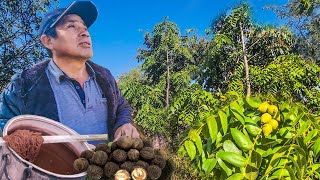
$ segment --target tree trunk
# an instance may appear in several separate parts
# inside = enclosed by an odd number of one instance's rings
[[[240,24],[241,37],[242,43],[243,54],[244,60],[245,70],[246,76],[245,74],[246,82],[247,92],[246,97],[250,97],[251,93],[250,81],[249,72],[249,67],[246,53],[245,40],[242,24]]]

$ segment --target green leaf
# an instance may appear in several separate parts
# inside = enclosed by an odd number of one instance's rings
[[[299,167],[299,166],[294,158],[290,156],[288,156],[288,157],[293,164],[295,166],[293,166],[295,169],[296,174],[297,172],[298,179],[302,179],[301,170]]]
[[[227,162],[237,167],[244,167],[246,164],[247,163],[247,159],[243,157],[243,156],[233,152],[228,152],[220,151],[216,154],[218,155],[216,156]]]
[[[320,168],[320,164],[315,164],[308,166],[309,170],[311,167],[311,173],[312,173]]]
[[[201,155],[203,150],[202,146],[202,142],[198,132],[196,131],[198,130],[192,129],[189,131],[189,133],[188,137],[193,141],[195,142],[198,149],[199,154]]]
[[[231,128],[231,134],[234,141],[239,148],[240,146],[240,149],[246,152],[247,151],[251,150],[253,148],[253,144],[250,139],[249,137],[245,136],[242,132],[235,128]]]
[[[232,101],[234,102],[230,103],[230,109],[233,109],[237,111],[241,114],[245,113],[244,112],[244,110],[242,106],[241,108],[237,101]]]
[[[226,179],[227,180],[242,180],[244,177],[244,175],[240,173],[235,173],[237,174],[234,174]]]
[[[218,160],[214,158],[212,159],[205,159],[203,162],[202,168],[205,172],[207,174],[212,171],[212,170],[216,165],[217,161]]]
[[[212,143],[216,141],[218,130],[217,123],[214,115],[211,115],[207,117],[206,120],[209,131],[210,136],[212,141]]]
[[[257,152],[253,150],[251,156],[251,161],[250,159],[251,163],[251,167],[252,166],[258,169],[260,168],[262,161],[262,156]]]
[[[185,140],[184,146],[185,144],[185,149],[186,149],[189,156],[191,160],[191,161],[195,158],[196,154],[196,148],[193,142],[188,140],[186,142]]]
[[[216,142],[216,148],[218,148],[222,146],[222,143],[221,142],[223,137],[221,133],[222,132],[218,132]]]
[[[254,108],[258,108],[261,103],[261,100],[259,98],[253,97],[246,97],[246,101],[250,107]]]
[[[272,173],[272,176],[281,177],[286,177],[290,176],[288,171],[286,169],[280,168],[278,169]]]
[[[297,135],[298,136],[299,136],[306,131],[311,123],[311,121],[306,121],[308,122],[301,121],[301,125],[302,124],[299,129]]]
[[[184,146],[182,146],[184,145],[180,146],[177,152],[178,156],[180,157],[184,157],[187,152],[186,151]]]
[[[319,156],[320,148],[320,138],[319,138],[314,142],[313,146],[312,150],[313,148],[313,152],[316,158]]]
[[[230,140],[226,140],[223,144],[223,147],[224,151],[228,152],[232,152],[242,155],[242,151],[238,149],[234,143]]]
[[[245,120],[246,118],[245,127],[246,129],[249,134],[255,137],[256,136],[262,132],[261,128],[258,125],[257,126],[255,121],[251,119],[246,117]]]
[[[295,173],[293,169],[287,166],[285,168],[288,170],[291,180],[296,180],[296,178]]]
[[[250,166],[251,167],[247,166],[245,175],[246,179],[250,180],[254,180],[257,179],[257,178],[259,174],[259,173],[258,169],[256,169]]]
[[[207,142],[204,147],[205,150],[203,151],[207,151],[205,152],[211,154],[214,147],[214,144],[212,142],[210,136],[207,140]]]
[[[307,153],[305,150],[298,145],[294,144],[292,144],[291,147],[299,152],[301,155],[306,157]]]
[[[274,153],[273,155],[268,166],[266,171],[264,171],[268,174],[274,167],[272,166],[275,164],[275,160],[281,157],[289,150],[290,146],[291,145],[286,145],[288,146],[284,146],[276,149],[278,150],[272,152]],[[266,157],[264,154],[262,157]],[[266,154],[268,152],[267,150]]]
[[[294,136],[294,133],[292,132],[292,128],[288,127],[284,127],[280,129],[279,132],[280,136],[281,136],[285,138],[290,139]]]
[[[249,110],[244,112],[245,117],[253,117],[261,114],[259,113],[261,112],[259,112],[255,110]]]
[[[220,119],[224,135],[226,135],[228,128],[228,120],[227,116],[223,111],[219,110],[218,112]]]
[[[244,115],[242,114],[238,111],[234,109],[230,109],[232,113],[238,121],[239,121],[244,125],[245,122]]]
[[[304,143],[307,144],[309,144],[310,140],[317,135],[317,131],[318,130],[314,129],[313,130],[312,129],[304,139]]]
[[[228,167],[226,165],[219,157],[217,160],[217,161],[220,167],[224,170],[228,177],[229,176],[232,174],[232,170]]]
[[[260,116],[254,116],[250,118],[252,119],[252,120],[256,122],[256,123],[260,121],[261,117],[260,119]]]

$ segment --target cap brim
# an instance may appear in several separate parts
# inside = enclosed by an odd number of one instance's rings
[[[93,24],[96,19],[98,15],[98,12],[96,6],[90,1],[75,1],[67,7],[51,25],[50,28],[51,28],[57,24],[65,15],[71,14],[75,14],[80,16],[88,28]]]

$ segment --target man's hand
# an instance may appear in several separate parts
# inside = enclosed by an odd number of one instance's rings
[[[123,135],[130,136],[128,137],[135,138],[139,138],[139,134],[137,130],[132,124],[128,123],[127,123],[123,125],[118,128],[115,133],[114,140],[115,141],[116,141]]]

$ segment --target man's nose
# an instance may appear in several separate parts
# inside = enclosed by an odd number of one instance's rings
[[[88,31],[86,29],[82,28],[80,34],[78,34],[82,37],[89,37],[90,36]]]

